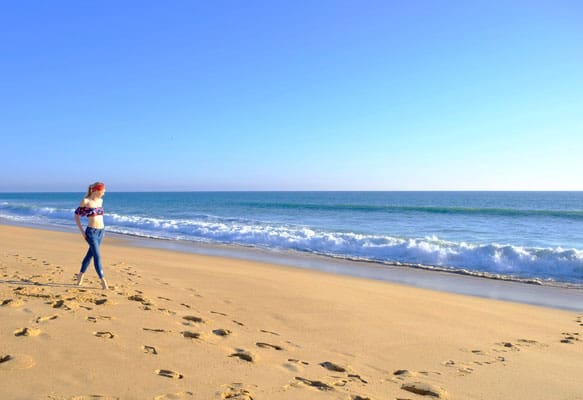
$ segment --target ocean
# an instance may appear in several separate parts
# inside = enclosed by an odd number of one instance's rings
[[[253,247],[275,252],[283,250],[387,265],[392,264],[510,280],[583,287],[583,192],[159,192],[131,193],[117,192],[109,189],[104,199],[106,231],[122,235],[191,243],[212,243],[237,247]],[[72,214],[85,193],[0,193],[0,220],[14,224],[76,230]]]

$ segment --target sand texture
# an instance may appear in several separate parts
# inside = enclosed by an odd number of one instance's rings
[[[583,312],[572,312],[437,292],[395,284],[239,260],[133,247],[123,241],[106,237],[102,246],[105,274],[111,288],[104,292],[91,265],[82,287],[74,286],[74,278],[87,247],[80,235],[0,225],[0,399],[315,399],[370,400],[473,399],[583,400]]]

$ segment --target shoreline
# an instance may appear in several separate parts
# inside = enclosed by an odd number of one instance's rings
[[[583,311],[583,287],[558,284],[539,284],[528,281],[501,278],[485,275],[467,274],[446,269],[396,263],[383,263],[365,260],[355,260],[289,250],[267,249],[256,247],[140,237],[112,232],[106,232],[109,237],[114,238],[129,246],[208,256],[263,263],[276,267],[288,267],[399,284],[443,292],[496,300],[508,301],[572,311]],[[76,230],[72,228],[47,225],[40,226],[11,224],[0,219],[0,226],[22,227],[28,229],[62,232],[75,234]]]

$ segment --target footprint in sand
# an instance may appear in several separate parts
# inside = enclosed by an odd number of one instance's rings
[[[43,292],[45,292],[45,288],[31,287],[26,288],[21,286],[14,289],[13,288],[13,292],[17,295],[29,297],[44,298],[49,298],[53,297],[49,294]]]
[[[89,290],[83,288],[75,287],[76,288],[68,289],[65,291],[68,293],[76,294],[79,293],[85,293]]]
[[[184,392],[169,393],[165,394],[154,396],[154,400],[177,400],[190,399],[194,397],[194,396],[193,392],[186,391]]]
[[[183,375],[175,371],[163,369],[159,369],[154,372],[160,376],[161,376],[173,379],[183,379]]]
[[[517,352],[521,351],[521,347],[525,346],[527,347],[537,342],[533,341],[528,341],[524,339],[521,339],[514,343],[507,341],[500,342],[494,343],[494,347],[490,349],[491,352],[498,353]],[[479,349],[470,350],[462,347],[461,351],[466,353],[470,353],[474,355],[486,357],[491,355],[490,352]],[[475,363],[480,365],[485,362],[481,359],[480,361],[475,361]],[[521,340],[524,342],[521,344]]]
[[[367,381],[360,376],[361,375],[355,374],[349,374],[346,376],[352,380],[357,380],[361,383],[366,384],[368,384],[368,381]]]
[[[28,369],[34,366],[35,362],[31,356],[22,354],[0,354],[0,371],[4,371],[19,370]]]
[[[244,326],[244,324],[238,321],[234,320],[231,321],[240,326]]]
[[[289,362],[298,363],[300,363],[307,366],[308,365],[310,365],[309,362],[303,361],[296,359],[288,359]]]
[[[242,349],[236,349],[236,352],[229,355],[229,357],[235,357],[245,361],[253,363],[255,359],[253,355],[249,352]]]
[[[453,360],[449,360],[443,363],[446,367],[456,368],[459,375],[463,376],[473,373],[475,370],[475,366],[481,366],[507,362],[507,356],[498,356],[494,357],[491,353],[478,349],[475,350],[461,349],[461,351],[471,353],[478,356],[485,357],[471,361],[467,360],[462,363]],[[521,351],[521,347],[528,347],[534,345],[543,346],[534,340],[519,339],[518,341],[514,343],[506,341],[495,343],[495,347],[489,349],[494,353],[500,353],[517,352]]]
[[[541,343],[535,340],[525,339],[518,339],[517,342],[518,342],[518,346],[529,347],[533,346],[542,347],[548,347],[548,345]]]
[[[14,335],[17,336],[37,336],[41,333],[40,329],[33,328],[29,328],[25,327],[26,328],[21,328],[14,331]]]
[[[182,337],[193,339],[200,339],[201,335],[200,333],[192,332],[188,331],[184,331],[180,333],[184,336]]]
[[[579,335],[579,333],[575,332],[572,333],[568,332],[563,332],[562,334],[563,338],[560,341],[561,343],[572,344],[580,340]]]
[[[218,336],[225,337],[231,334],[231,331],[227,329],[224,329],[220,328],[222,329],[216,329],[212,331],[213,333],[214,334]]]
[[[292,346],[293,347],[297,348],[299,349],[303,347],[290,341],[286,341],[284,342]]]
[[[256,345],[261,348],[269,348],[280,351],[284,350],[281,346],[273,345],[268,343],[262,342],[257,342]]]
[[[55,302],[50,303],[53,308],[62,308],[66,310],[70,310],[70,307],[66,305],[65,301],[61,299],[62,300],[53,301]]]
[[[158,354],[157,350],[155,347],[146,345],[143,345],[142,348],[144,351],[144,353],[156,355]]]
[[[89,322],[95,323],[99,320],[110,320],[113,318],[109,316],[96,316],[98,317],[93,316],[89,316],[85,319]]]
[[[134,301],[142,303],[142,305],[147,306],[152,306],[154,305],[151,301],[140,294],[135,294],[137,295],[132,295],[128,297],[128,300]]]
[[[502,349],[498,348],[493,350],[499,352],[516,351],[520,351],[520,350],[517,345],[514,344],[510,342],[498,342],[500,343],[495,343],[496,346],[502,347]]]
[[[340,366],[331,362],[326,361],[319,364],[321,366],[326,369],[330,371],[337,372],[345,372],[347,371],[346,368]]]
[[[58,318],[58,315],[51,315],[49,316],[45,316],[37,317],[35,321],[36,323],[40,323],[56,319]]]
[[[464,376],[473,373],[474,369],[475,368],[473,368],[467,364],[461,364],[453,360],[449,360],[444,363],[445,367],[456,368],[459,376]]]
[[[175,315],[178,314],[174,311],[164,308],[158,308],[157,310],[162,313],[168,315]]]
[[[413,372],[405,369],[400,369],[402,370],[397,370],[393,372],[393,376],[397,378],[395,379],[405,380],[403,379],[408,378],[416,376],[417,375]]]
[[[300,372],[300,368],[310,365],[309,362],[303,361],[297,360],[299,359],[293,359],[291,358],[287,360],[288,362],[283,363],[282,366],[285,369],[292,372]]]
[[[301,377],[295,377],[295,379],[310,387],[316,388],[317,389],[321,391],[331,391],[335,389],[331,386],[321,381],[316,380],[312,380]]]
[[[233,383],[229,385],[222,385],[226,387],[221,395],[221,399],[225,400],[226,399],[249,400],[254,400],[254,395],[250,390],[246,389],[242,383]]]
[[[227,314],[220,312],[214,311],[210,310],[212,311],[208,311],[213,314],[217,314],[223,316],[227,316]]]
[[[401,387],[401,389],[418,395],[425,396],[429,396],[433,398],[441,399],[446,397],[446,393],[444,389],[440,387],[430,384],[423,382],[412,382],[410,383],[404,383]]]
[[[99,332],[94,332],[93,334],[97,337],[109,339],[113,339],[115,336],[114,334],[108,331],[101,331]]]
[[[188,316],[184,316],[183,319],[190,322],[201,323],[205,323],[205,321],[201,318],[196,316],[186,315]]]
[[[169,333],[173,332],[171,330],[167,330],[159,328],[141,328],[145,331],[147,331],[159,333]]]
[[[419,372],[410,371],[405,369],[400,369],[402,370],[397,370],[393,372],[393,376],[397,379],[402,380],[400,381],[407,379],[405,378],[410,378],[415,377],[419,375],[428,376],[433,374],[434,375],[441,375],[441,373],[439,372],[417,371]]]
[[[261,329],[263,330],[260,330],[260,332],[265,333],[272,334],[270,335],[281,336],[278,333],[270,331],[265,330]]]
[[[18,307],[18,306],[22,305],[22,302],[19,301],[14,299],[5,299],[1,301],[0,302],[0,306]]]

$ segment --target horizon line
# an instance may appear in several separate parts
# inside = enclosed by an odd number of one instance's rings
[[[361,190],[355,189],[313,190],[303,189],[297,190],[245,190],[239,189],[237,190],[117,190],[108,190],[108,192],[119,193],[237,193],[264,193],[287,192],[375,192],[379,193],[384,192],[583,192],[583,189],[392,189],[388,190],[374,189],[369,189]],[[67,190],[51,191],[8,191],[0,190],[0,194],[36,193],[77,193],[84,192],[84,190],[76,191]]]

